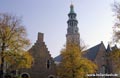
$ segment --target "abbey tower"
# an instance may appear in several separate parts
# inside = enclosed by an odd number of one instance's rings
[[[72,3],[70,6],[70,11],[68,15],[69,18],[67,22],[68,25],[66,37],[66,44],[70,43],[74,43],[80,45],[80,39],[79,28],[77,26],[78,22],[76,18],[77,15],[74,11],[74,7]]]

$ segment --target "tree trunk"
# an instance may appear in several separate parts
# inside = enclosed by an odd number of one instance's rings
[[[4,75],[4,57],[1,57],[1,69],[0,67],[1,71],[1,73],[0,76],[1,74],[0,78],[5,78],[3,77]]]
[[[4,56],[3,56],[5,48],[5,44],[4,42],[2,46],[1,57],[1,69],[0,67],[1,71],[1,75],[0,78],[4,78]]]

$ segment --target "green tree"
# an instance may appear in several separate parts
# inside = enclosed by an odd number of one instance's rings
[[[91,73],[95,73],[96,72],[97,66],[91,61],[87,59],[82,57],[82,52],[81,48],[77,45],[72,43],[73,44],[67,44],[66,48],[61,51],[61,55],[62,59],[60,64],[58,66],[58,76],[61,78],[87,78],[87,77],[86,75]]]
[[[5,56],[7,52],[11,52],[15,53],[20,52],[24,52],[26,48],[27,48],[30,43],[26,36],[27,36],[26,31],[24,27],[21,23],[21,21],[18,17],[10,15],[11,14],[4,13],[0,13],[0,52],[1,64],[0,68],[1,72],[2,73],[0,78],[3,78],[3,73],[5,72],[2,72],[6,69],[4,69],[5,63]],[[12,57],[11,59],[13,59]]]

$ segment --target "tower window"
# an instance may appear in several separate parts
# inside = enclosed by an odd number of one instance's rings
[[[71,19],[72,17],[70,14],[69,18]]]
[[[75,33],[77,33],[77,30],[75,30]]]

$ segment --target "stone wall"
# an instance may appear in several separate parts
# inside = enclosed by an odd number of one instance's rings
[[[38,38],[36,42],[28,52],[31,52],[29,53],[33,56],[34,60],[32,67],[33,68],[28,69],[24,69],[22,72],[22,73],[26,72],[29,73],[30,77],[33,78],[56,78],[56,70],[55,65],[53,59],[50,54],[47,47],[46,46],[44,40],[44,34],[42,33],[38,33]]]

